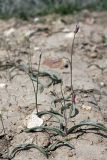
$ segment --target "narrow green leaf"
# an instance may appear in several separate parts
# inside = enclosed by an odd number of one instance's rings
[[[107,127],[100,123],[95,122],[91,121],[83,121],[81,122],[77,125],[74,126],[68,130],[68,134],[69,134],[73,132],[77,129],[83,126],[93,126],[100,130],[107,132]]]
[[[39,88],[40,93],[42,93],[44,91],[44,87],[42,83],[38,80]],[[37,77],[31,76],[31,79],[36,82],[37,82]]]
[[[61,82],[61,78],[59,74],[57,74],[59,73],[54,71],[48,70],[43,71],[41,72],[42,76],[49,76],[53,81],[53,83],[60,83]]]
[[[39,76],[42,77],[47,76],[53,81],[49,82],[49,84],[44,87],[48,87],[53,83],[56,84],[61,82],[61,78],[59,74],[57,72],[49,70],[47,70],[39,72]],[[33,71],[32,76],[32,80],[37,82],[37,73],[34,73]],[[43,89],[44,86],[43,85],[39,80],[39,85],[40,83]]]
[[[64,136],[65,134],[63,131],[54,127],[42,126],[38,126],[40,127],[37,127],[29,129],[25,129],[25,132],[37,132],[45,130],[52,131],[59,135]]]
[[[71,104],[70,109],[70,116],[69,114],[70,118],[71,118],[75,117],[78,113],[78,111],[75,104],[73,104],[75,103]]]
[[[62,117],[63,117],[61,114],[56,111],[52,110],[50,111],[46,111],[38,112],[38,116],[40,116],[40,117],[46,114],[48,114],[58,119],[59,122],[60,120],[59,116]]]
[[[58,148],[64,146],[66,146],[72,149],[74,149],[74,146],[68,142],[66,141],[56,141],[56,142],[48,147],[47,151],[49,152],[50,151],[54,151]]]
[[[15,157],[16,153],[23,150],[27,150],[32,148],[36,148],[37,149],[47,158],[48,158],[48,155],[46,151],[45,152],[45,148],[44,150],[43,148],[38,146],[34,144],[22,144],[14,148],[11,152],[9,156],[9,159],[11,159]]]
[[[58,98],[56,98],[51,101],[51,104],[53,108],[56,108],[56,103],[63,101],[63,98],[62,97],[58,99]],[[64,97],[64,99],[65,101],[71,101],[69,100],[70,96]],[[70,105],[68,103],[67,106],[65,106],[64,108],[62,107],[62,110],[67,107],[68,109]],[[71,104],[71,103],[70,104]],[[69,105],[69,106],[68,105]]]

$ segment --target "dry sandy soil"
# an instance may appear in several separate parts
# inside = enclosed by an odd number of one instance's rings
[[[24,72],[17,69],[13,69],[13,66],[8,67],[12,62],[16,63],[27,64],[29,55],[31,54],[33,68],[37,68],[40,51],[42,48],[42,60],[40,70],[48,70],[57,71],[60,75],[63,81],[64,87],[63,85],[64,94],[66,95],[70,86],[70,68],[68,62],[64,60],[64,57],[70,58],[70,48],[72,43],[73,31],[78,20],[79,22],[80,29],[76,37],[73,58],[73,84],[76,95],[76,102],[79,112],[77,116],[73,118],[69,125],[70,128],[74,123],[76,124],[83,120],[91,119],[91,120],[103,123],[107,126],[107,37],[107,12],[97,13],[89,13],[88,11],[84,11],[79,14],[72,16],[73,15],[66,16],[52,15],[40,18],[37,22],[37,19],[26,22],[19,20],[12,19],[7,21],[0,20],[0,110],[3,110],[3,119],[4,123],[10,151],[19,144],[28,143],[36,143],[42,147],[48,136],[43,133],[25,133],[23,130],[23,124],[25,117],[33,112],[35,108],[35,99],[32,84],[28,76]],[[69,142],[76,147],[72,150],[65,147],[59,148],[50,155],[49,159],[58,160],[64,159],[65,160],[107,160],[107,134],[89,130],[87,132],[77,138],[73,139]],[[39,111],[48,110],[50,109],[53,98],[50,92],[54,90],[60,95],[60,83],[50,87],[46,87],[42,93],[38,93],[38,103]],[[21,151],[15,155],[14,160],[41,160],[46,159],[37,149],[31,149],[26,151]],[[2,129],[2,125],[0,122],[0,155],[4,154],[6,149],[6,140]],[[51,80],[45,76],[42,80],[45,85]],[[26,42],[26,37],[29,37],[30,42]]]

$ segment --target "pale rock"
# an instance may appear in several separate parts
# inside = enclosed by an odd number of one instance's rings
[[[10,29],[5,31],[4,34],[6,37],[7,37],[14,33],[15,32],[15,28],[10,28]]]
[[[36,51],[40,51],[40,48],[38,47],[34,47],[35,52]]]
[[[40,19],[37,17],[35,17],[34,20],[35,23],[39,22]]]
[[[24,125],[28,128],[30,129],[31,128],[37,127],[42,125],[43,123],[43,119],[38,117],[34,112],[30,115],[28,115],[24,121]]]
[[[69,64],[69,63],[68,59],[63,58],[62,61],[62,65],[64,68],[68,68]]]
[[[104,82],[100,82],[101,87],[104,87],[105,85],[105,83]]]
[[[74,32],[69,32],[71,33],[67,33],[65,36],[66,39],[73,39],[74,37]]]
[[[86,94],[83,95],[85,99],[86,98],[89,96]]]
[[[92,107],[87,105],[82,105],[82,109],[87,111],[91,111],[92,109]]]
[[[65,33],[69,33],[71,31],[67,28],[65,28],[61,31]]]
[[[97,58],[97,54],[98,53],[94,52],[90,54],[90,58]]]
[[[4,83],[0,83],[0,88],[5,88],[6,86],[6,84]]]

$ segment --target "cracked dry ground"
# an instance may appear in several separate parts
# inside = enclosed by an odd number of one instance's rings
[[[88,11],[84,11],[77,15],[73,16],[71,15],[62,17],[57,15],[52,15],[40,18],[40,19],[36,24],[32,21],[26,22],[19,20],[12,19],[7,21],[0,20],[0,91],[0,109],[4,110],[3,113],[3,118],[6,130],[7,137],[9,141],[9,146],[11,151],[16,146],[23,143],[29,143],[34,142],[41,146],[45,143],[47,136],[43,133],[26,133],[21,131],[23,127],[23,122],[26,116],[32,113],[35,107],[35,99],[32,84],[27,75],[22,71],[11,68],[2,68],[6,62],[10,63],[10,61],[18,63],[27,64],[28,60],[28,55],[32,54],[32,64],[34,68],[37,68],[38,60],[41,47],[43,53],[42,57],[41,70],[50,70],[59,72],[64,84],[63,90],[65,95],[67,94],[67,89],[70,85],[70,70],[69,66],[63,57],[70,58],[69,50],[72,43],[72,38],[77,20],[79,20],[80,28],[79,32],[76,37],[73,58],[73,84],[76,94],[76,102],[80,113],[70,122],[69,127],[78,122],[89,119],[104,123],[107,127],[107,55],[107,16],[107,12],[97,13],[89,13]],[[58,160],[62,159],[67,160],[107,160],[107,135],[96,134],[89,130],[89,133],[85,133],[77,139],[72,139],[71,142],[75,147],[74,151],[64,147],[60,148],[53,152],[49,159]],[[38,94],[38,105],[40,111],[50,109],[51,103],[53,97],[50,93],[54,88],[59,95],[60,91],[60,84],[55,84],[57,85],[45,88],[43,92]],[[42,160],[46,158],[36,149],[31,149],[26,151],[21,151],[15,155],[14,160]],[[2,131],[2,126],[0,122],[0,154],[4,153],[6,148],[6,141]],[[51,80],[45,77],[44,76],[43,83],[47,84]],[[30,49],[28,46],[29,42],[26,43],[25,36],[30,38]],[[89,110],[82,106],[90,106]],[[100,107],[101,111],[98,111]]]

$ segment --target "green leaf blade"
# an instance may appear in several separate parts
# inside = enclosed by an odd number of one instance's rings
[[[25,132],[39,132],[45,130],[51,131],[54,132],[59,135],[64,136],[65,134],[63,131],[57,128],[53,127],[43,126],[39,126],[41,127],[37,127],[29,129],[25,129]]]
[[[83,121],[79,123],[79,124],[72,127],[68,130],[68,134],[72,133],[73,132],[77,129],[83,126],[93,126],[100,130],[105,131],[103,132],[107,132],[107,127],[100,123],[95,122],[91,121]]]
[[[42,149],[44,148],[38,146],[35,144],[22,144],[14,148],[11,152],[9,156],[9,159],[11,159],[15,157],[16,153],[23,150],[27,150],[32,148],[36,148],[38,150],[47,158],[48,158],[48,153],[44,150],[46,149]]]

